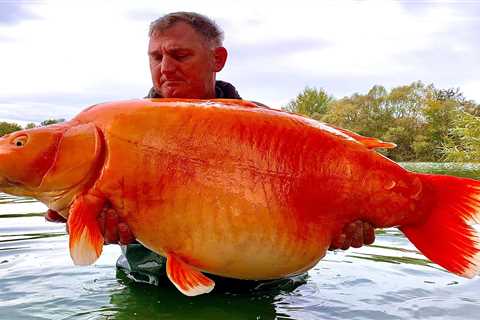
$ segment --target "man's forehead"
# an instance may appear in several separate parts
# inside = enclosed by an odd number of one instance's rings
[[[184,45],[177,43],[171,43],[167,41],[165,42],[149,44],[149,52],[154,52],[162,50],[173,51],[188,50],[192,50],[193,46]]]
[[[163,30],[157,30],[153,32],[150,38],[149,45],[150,48],[165,47],[171,48],[175,47],[184,48],[193,48],[208,45],[208,41],[197,31],[193,27],[188,24],[184,22],[178,22]]]
[[[150,41],[148,48],[148,54],[154,54],[163,52],[184,51],[194,51],[192,52],[208,51],[209,48],[201,43],[195,43],[191,42],[183,43],[174,39],[171,41]]]

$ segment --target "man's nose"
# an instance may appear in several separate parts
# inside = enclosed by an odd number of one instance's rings
[[[167,55],[165,55],[162,60],[161,63],[161,73],[164,74],[172,73],[175,71],[176,67],[176,61]]]

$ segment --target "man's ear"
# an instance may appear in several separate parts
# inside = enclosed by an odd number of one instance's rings
[[[223,68],[226,62],[228,54],[227,50],[223,47],[218,47],[214,49],[214,54],[215,64],[214,66],[215,70],[213,71],[217,72],[221,71]]]

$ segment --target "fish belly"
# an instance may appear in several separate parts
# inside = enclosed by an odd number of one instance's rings
[[[141,203],[134,203],[139,209],[140,214],[131,214],[127,221],[140,241],[149,248],[164,255],[169,252],[174,252],[190,264],[210,273],[242,279],[271,279],[298,273],[311,266],[323,256],[329,242],[329,230],[324,230],[317,224],[305,225],[290,212],[273,199],[266,199],[264,192],[238,195],[226,192],[221,188],[190,183],[169,188],[163,192],[164,198],[156,201],[144,199]]]

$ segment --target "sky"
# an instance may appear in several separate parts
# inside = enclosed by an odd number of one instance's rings
[[[89,105],[107,101],[144,97],[151,86],[147,54],[148,28],[151,21],[164,14],[176,11],[194,11],[212,17],[225,31],[225,45],[229,53],[227,65],[216,77],[234,84],[242,97],[279,108],[295,98],[306,86],[324,89],[336,98],[367,92],[374,84],[383,85],[388,89],[420,80],[427,84],[433,83],[437,88],[460,88],[466,98],[480,102],[480,0],[357,0],[235,1],[188,0],[184,1],[121,1],[84,1],[0,0],[0,119],[22,124],[56,118],[69,119]]]

